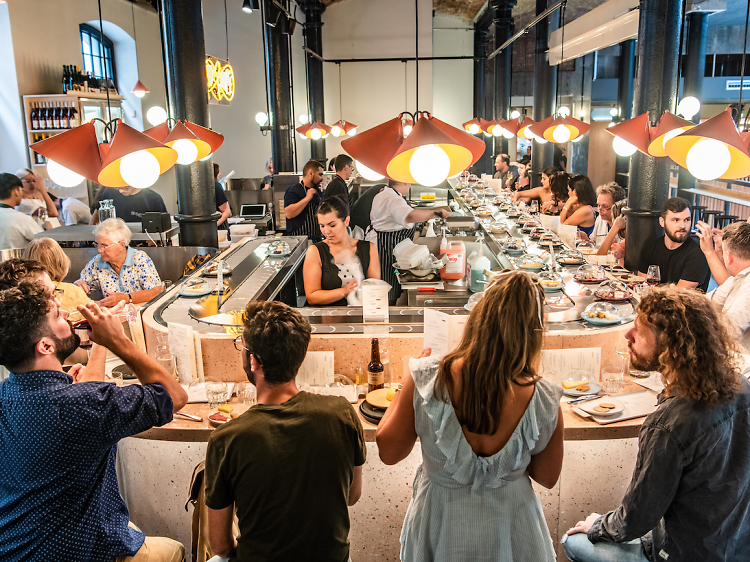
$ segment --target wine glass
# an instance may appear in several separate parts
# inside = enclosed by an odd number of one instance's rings
[[[538,214],[539,210],[538,203],[535,199],[531,203],[530,210],[531,208],[531,213],[534,215]]]
[[[649,265],[648,269],[646,282],[650,285],[656,286],[661,282],[660,267],[657,265]]]

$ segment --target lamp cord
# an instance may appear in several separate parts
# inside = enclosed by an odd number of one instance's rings
[[[415,24],[416,32],[415,36],[416,58],[415,62],[416,64],[416,103],[415,120],[414,124],[416,125],[416,119],[418,118],[419,110],[419,41],[419,17],[418,0],[415,0]]]
[[[229,62],[229,51],[228,30],[228,21],[227,8],[227,4],[226,0],[224,0],[225,14],[225,26],[226,48],[226,54],[227,62]]]
[[[742,112],[742,100],[745,69],[745,64],[747,47],[748,29],[748,25],[750,18],[750,2],[748,2],[746,12],[746,19],[743,49],[743,53],[741,61],[741,76],[739,98],[739,110],[737,114],[737,126],[741,125],[740,124]],[[744,123],[747,124],[747,116]]]
[[[340,121],[343,121],[343,111],[342,106],[343,108],[342,97],[342,92],[341,69],[341,63],[337,63],[338,68],[339,90],[340,112]]]
[[[138,51],[137,40],[136,27],[134,13],[134,2],[131,2],[131,6],[133,26],[133,37],[135,46],[136,58],[136,70],[138,74]]]
[[[556,98],[557,98],[555,111],[553,111],[553,117],[559,109],[560,103],[560,80],[562,72],[562,68],[564,57],[564,31],[565,13],[567,2],[563,2],[560,13],[561,28],[561,51],[559,69],[557,74],[556,87]]]
[[[103,58],[103,66],[105,83],[106,91],[107,105],[108,121],[111,121],[111,112],[110,101],[109,86],[107,74],[107,66],[106,51],[104,50],[103,31],[102,15],[101,6],[101,0],[97,0],[98,8],[100,31],[100,42],[105,55]]]
[[[168,89],[167,63],[164,36],[165,28],[163,18],[163,0],[160,0],[158,4],[158,12],[160,28],[160,42],[162,58],[165,93],[165,102],[168,118],[172,117],[172,112]]]

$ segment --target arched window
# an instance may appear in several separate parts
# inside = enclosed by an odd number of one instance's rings
[[[113,84],[117,85],[114,60],[115,55],[113,42],[105,35],[100,34],[99,30],[87,24],[80,24],[80,30],[84,73],[90,73],[97,79],[105,78],[105,64],[106,66],[106,78],[112,81]]]

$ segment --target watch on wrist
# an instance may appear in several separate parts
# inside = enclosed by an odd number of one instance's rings
[[[129,293],[126,294],[126,295],[128,298],[128,304],[131,304],[133,302],[132,297],[133,296]]]

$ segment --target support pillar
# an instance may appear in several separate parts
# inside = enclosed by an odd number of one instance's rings
[[[549,64],[548,50],[550,33],[557,29],[559,16],[556,12],[536,24],[535,68],[534,73],[534,95],[533,118],[537,123],[555,113],[557,73],[558,68]],[[554,145],[550,143],[543,144],[533,141],[532,148],[532,164],[531,187],[541,186],[541,174],[543,169],[553,164]],[[536,15],[541,14],[548,6],[548,0],[536,0]]]
[[[581,94],[579,104],[576,108],[574,117],[591,123],[591,96],[593,80],[594,66],[594,53],[589,53],[579,59],[582,65]],[[588,175],[588,164],[589,144],[590,134],[586,134],[579,141],[571,143],[571,153],[569,159],[569,169],[571,174],[579,174]]]
[[[631,39],[621,43],[618,84],[618,97],[617,104],[619,121],[625,121],[631,119],[633,115],[634,81],[635,75],[635,39]],[[615,180],[620,186],[627,187],[629,178],[628,175],[629,169],[630,157],[616,156]]]
[[[511,83],[511,72],[512,48],[507,48],[494,58],[494,111],[495,119],[509,120],[511,93],[510,89]],[[513,24],[512,9],[516,4],[516,0],[491,0],[490,4],[493,14],[493,22],[495,30],[495,50],[511,38]],[[508,139],[502,136],[494,138],[494,154],[508,153]]]
[[[162,0],[162,39],[165,44],[167,88],[173,119],[186,119],[204,127],[210,127],[210,121],[205,70],[205,47],[201,3],[176,0]],[[189,165],[175,165],[178,211],[175,217],[179,224],[181,244],[188,246],[218,247],[217,221],[220,215],[216,210],[212,164],[209,160],[196,162]]]
[[[307,75],[308,103],[313,121],[325,123],[324,97],[323,62],[309,53],[305,53],[307,64]],[[300,1],[300,6],[306,15],[305,34],[305,43],[308,48],[322,57],[323,53],[322,44],[322,24],[321,17],[326,7],[318,0]],[[326,156],[326,140],[311,140],[311,159],[320,161],[325,166]]]
[[[485,118],[485,83],[486,77],[485,66],[486,62],[484,58],[476,58],[474,61],[474,83],[473,116],[479,118]],[[492,167],[490,160],[492,155],[492,139],[488,139],[483,133],[480,133],[486,145],[485,151],[472,168],[474,173],[479,176],[484,173]],[[485,57],[487,52],[485,46],[488,29],[477,22],[474,29],[474,57]]]
[[[665,110],[674,110],[677,92],[676,86],[682,15],[682,0],[641,0],[637,49],[639,61],[635,86],[634,115],[640,115],[649,110],[652,126]],[[638,151],[631,158],[630,166],[629,207],[625,212],[628,219],[625,264],[626,268],[633,270],[637,269],[638,259],[647,241],[664,232],[658,222],[661,207],[669,196],[669,177],[670,159],[650,157]]]
[[[266,71],[267,81],[266,86],[270,99],[270,114],[272,154],[274,169],[274,173],[294,171],[293,147],[294,121],[291,112],[291,93],[289,63],[289,53],[287,37],[282,32],[281,24],[276,24],[285,14],[275,5],[273,0],[263,0],[264,16]],[[288,4],[287,0],[281,0],[282,5]]]
[[[684,79],[682,91],[682,97],[693,96],[702,101],[703,82],[705,73],[705,65],[707,41],[708,21],[709,14],[705,12],[689,12],[687,16],[687,46],[684,55]],[[684,190],[696,187],[695,177],[680,166],[678,174],[678,185],[677,196],[684,198],[694,203],[695,195]],[[700,123],[700,110],[691,120],[696,123]]]

